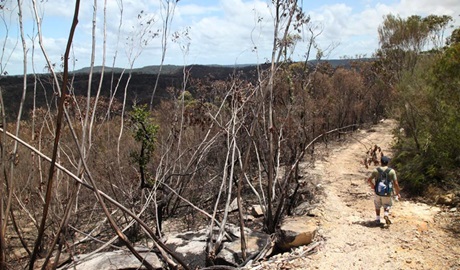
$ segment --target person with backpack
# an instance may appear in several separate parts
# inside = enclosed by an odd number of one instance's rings
[[[376,168],[371,175],[367,180],[371,187],[375,191],[374,201],[376,217],[376,223],[380,226],[380,216],[381,208],[384,207],[384,218],[387,225],[391,224],[389,216],[389,212],[391,208],[392,204],[392,196],[394,191],[398,199],[400,198],[400,189],[395,170],[387,166],[390,160],[387,156],[381,156],[381,166]]]

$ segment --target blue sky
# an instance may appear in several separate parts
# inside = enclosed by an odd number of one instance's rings
[[[180,0],[175,7],[170,31],[181,33],[175,43],[168,39],[165,64],[185,65],[192,64],[219,64],[226,65],[264,63],[271,55],[273,21],[269,6],[270,0]],[[300,2],[305,12],[311,16],[311,22],[319,48],[325,52],[325,58],[335,59],[340,57],[362,55],[371,56],[378,46],[377,28],[383,20],[383,16],[390,13],[406,17],[414,14],[424,16],[431,14],[452,16],[458,26],[460,21],[460,1],[456,0],[353,0],[340,1],[336,0],[310,1],[304,0]],[[162,27],[161,5],[168,0],[107,0],[107,13],[105,65],[124,68],[157,65],[161,62],[161,40],[160,36],[148,40],[147,44],[139,45],[141,34],[150,31],[150,37]],[[73,14],[74,2],[67,0],[37,1],[39,15],[42,19],[43,45],[51,62],[56,64],[58,71],[65,48]],[[23,73],[23,55],[17,21],[17,1],[7,0],[4,8],[0,12],[0,41],[4,49],[1,55],[0,71],[6,71],[11,75]],[[73,45],[71,70],[89,66],[91,62],[92,25],[94,0],[81,0],[79,22]],[[40,50],[36,36],[37,29],[30,0],[24,0],[23,12],[24,16],[24,29],[27,41],[27,51],[28,72],[43,72],[46,64],[43,54]],[[95,65],[103,65],[103,22],[104,0],[97,0],[96,27],[96,50]],[[305,31],[302,40],[296,46],[292,54],[293,60],[303,60],[310,35]],[[138,18],[141,11],[144,22],[140,27]],[[154,20],[149,24],[145,21],[150,18]],[[119,29],[120,17],[122,24]]]

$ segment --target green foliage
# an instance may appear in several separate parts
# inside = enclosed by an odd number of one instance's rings
[[[431,149],[442,162],[443,167],[448,170],[458,166],[456,161],[460,152],[460,138],[458,135],[460,131],[460,116],[458,112],[460,107],[460,44],[455,44],[446,50],[440,59],[436,63],[433,69],[433,74],[429,82],[432,86],[434,90],[430,95],[431,105],[431,113],[432,125],[430,125],[430,134],[432,135],[434,142]]]
[[[460,132],[460,116],[458,112],[460,105],[460,44],[453,44],[438,55],[418,55],[418,64],[411,73],[406,72],[397,85],[398,93],[397,107],[400,112],[400,125],[404,128],[405,134],[399,136],[399,140],[396,146],[397,152],[395,159],[396,165],[399,169],[402,182],[409,192],[421,195],[429,185],[443,186],[460,183],[459,179],[455,177],[455,172],[460,171]]]
[[[179,100],[184,102],[185,104],[186,105],[191,102],[194,101],[193,95],[188,91],[183,91],[179,96],[178,98]]]
[[[140,106],[135,105],[132,112],[130,113],[131,119],[133,125],[134,133],[134,137],[136,141],[141,143],[141,149],[139,152],[135,151],[131,152],[131,156],[139,166],[141,170],[141,173],[143,173],[146,166],[149,163],[155,148],[156,136],[160,126],[154,124],[146,105]]]
[[[404,187],[404,191],[413,194],[417,195],[421,195],[424,190],[424,186],[429,182],[427,177],[425,177],[424,172],[425,165],[424,160],[421,155],[415,154],[417,152],[412,150],[408,150],[406,151],[400,151],[396,157],[392,161],[393,165],[398,168],[398,177],[401,183]],[[397,147],[405,144],[400,142],[401,143]]]
[[[454,30],[451,35],[448,39],[447,43],[448,45],[452,45],[458,43],[460,43],[460,28],[458,28]]]

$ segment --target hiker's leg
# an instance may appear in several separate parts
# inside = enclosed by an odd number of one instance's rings
[[[392,205],[392,201],[391,197],[383,197],[381,201],[384,209],[384,213],[385,215],[389,215],[390,210]]]
[[[374,203],[376,216],[376,221],[380,221],[380,209],[382,206],[382,204],[380,196],[376,195],[375,195],[374,199]]]
[[[389,215],[390,210],[392,205],[391,197],[384,197],[382,198],[382,202],[384,209],[384,218],[386,222],[388,225],[392,223],[390,220]]]
[[[385,206],[384,209],[384,214],[388,215],[390,211],[391,207],[387,206]]]

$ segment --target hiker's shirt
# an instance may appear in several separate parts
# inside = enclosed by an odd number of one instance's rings
[[[394,169],[393,170],[392,168],[388,174],[393,186],[396,179],[396,173]],[[379,177],[379,173],[377,169],[377,167],[372,173],[372,182],[374,186],[376,183],[377,178]],[[380,166],[381,170],[384,171],[388,169],[388,166]]]
[[[387,166],[380,166],[382,167],[377,167],[372,173],[372,182],[374,186],[374,204],[376,209],[381,209],[379,208],[384,207],[385,209],[389,209],[393,204],[393,200],[391,195],[392,195],[394,191],[392,186],[397,179],[395,170],[390,168]],[[383,175],[386,171],[387,175],[386,179],[390,182],[390,189],[389,193],[385,193],[385,195],[382,195],[377,192],[378,187],[375,186],[380,183],[378,183],[378,179],[380,178],[380,174],[379,170],[381,170]],[[384,185],[382,186],[385,188],[388,186]],[[390,170],[387,173],[386,170]]]
[[[372,171],[372,184],[376,185],[375,184],[375,181],[377,181],[377,177],[379,177],[379,172],[376,167],[374,171]],[[390,176],[391,182],[393,182],[394,183],[396,179],[396,173],[394,169],[391,169],[389,173],[387,174]],[[388,166],[384,166],[380,167],[382,169],[382,171],[386,171],[387,168],[388,170]]]

